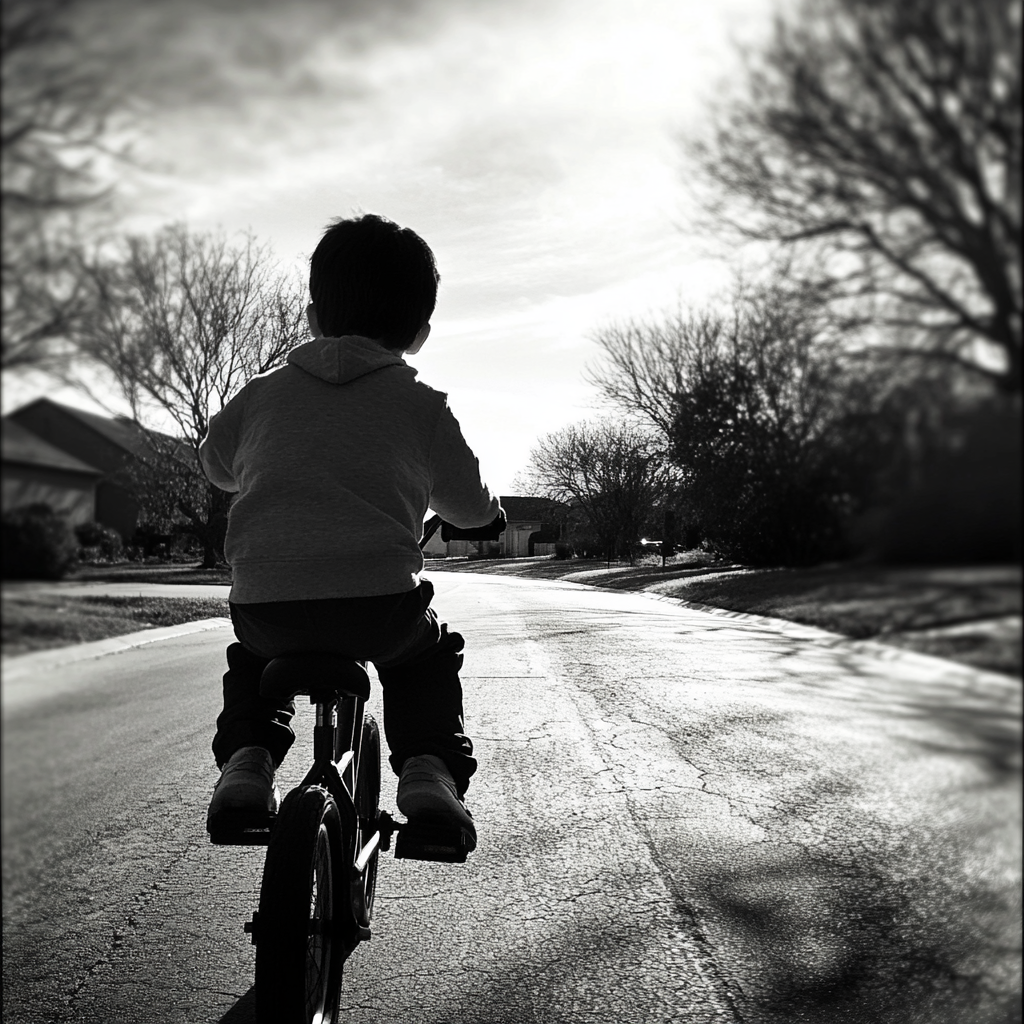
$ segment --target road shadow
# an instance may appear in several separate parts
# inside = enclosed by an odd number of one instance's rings
[[[1005,1024],[1020,1020],[1020,996],[991,993],[979,961],[978,935],[947,920],[921,912],[937,894],[915,891],[920,887],[866,868],[800,858],[776,865],[759,864],[748,872],[732,869],[703,878],[708,898],[701,911],[719,945],[725,939],[732,955],[759,966],[748,978],[743,1019],[769,1024],[797,1021],[819,1024]],[[972,914],[991,919],[1006,916],[1008,909],[997,892],[972,893]],[[1005,955],[1012,951],[991,942],[988,952]]]
[[[255,987],[251,986],[235,1004],[218,1020],[216,1024],[255,1024],[256,1018]]]
[[[807,890],[805,869],[790,864],[768,874],[730,872],[706,879],[716,898],[700,907],[678,906],[690,949],[696,951],[691,961],[657,966],[643,959],[651,948],[642,921],[611,924],[597,916],[576,918],[560,932],[546,929],[543,943],[525,943],[488,963],[483,978],[478,970],[464,976],[461,998],[444,1006],[422,1006],[421,1024],[574,1024],[579,1021],[733,1020],[757,1024],[1021,1024],[1021,996],[989,993],[982,978],[958,972],[953,949],[913,926],[905,894],[883,879],[861,879],[877,887],[866,892],[815,872],[812,885],[820,890],[835,884],[827,914],[812,901],[795,900],[792,894]],[[648,986],[641,1003],[610,1005],[618,993],[607,983],[627,964],[643,963]]]
[[[785,811],[773,822],[761,821],[776,838],[752,848],[719,836],[710,848],[699,826],[657,841],[659,872],[672,900],[656,908],[642,879],[620,870],[591,885],[604,894],[621,890],[626,900],[631,876],[646,898],[636,900],[633,920],[618,914],[611,921],[598,910],[586,911],[586,894],[561,893],[571,910],[557,912],[501,948],[501,955],[460,976],[461,998],[443,1007],[423,1007],[422,1024],[574,1024],[578,1021],[734,1021],[757,1024],[1021,1024],[1020,980],[1006,974],[1021,954],[1007,921],[1020,920],[1004,881],[966,872],[963,879],[932,878],[912,854],[873,848],[865,836],[843,837],[846,822],[837,823],[837,836],[813,849],[785,840]],[[615,1005],[617,976],[635,997],[634,970],[647,980],[643,1003]],[[567,853],[539,834],[518,837],[527,849],[544,849],[544,859],[555,863]],[[811,816],[816,802],[826,804],[832,789],[801,791],[802,813]]]

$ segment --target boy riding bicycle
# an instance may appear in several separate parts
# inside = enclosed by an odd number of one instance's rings
[[[294,702],[280,703],[260,697],[260,677],[269,660],[284,653],[329,652],[374,664],[383,687],[384,728],[393,769],[399,777],[397,807],[411,822],[428,821],[461,830],[471,851],[477,834],[463,797],[476,767],[471,739],[464,732],[461,682],[463,637],[437,620],[418,542],[428,506],[459,528],[480,527],[503,517],[499,504],[481,479],[478,462],[447,405],[446,396],[417,381],[402,355],[418,353],[429,333],[439,278],[431,250],[416,233],[373,214],[333,223],[311,257],[309,322],[315,339],[292,350],[285,366],[249,382],[212,421],[199,453],[210,481],[237,496],[230,512],[225,551],[234,573],[229,607],[237,643],[228,646],[223,708],[212,747],[221,774],[208,811],[207,828],[212,832],[276,812],[280,798],[273,777],[293,739]]]

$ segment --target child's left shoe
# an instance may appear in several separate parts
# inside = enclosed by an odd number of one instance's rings
[[[398,785],[397,808],[415,825],[426,825],[458,831],[464,836],[466,852],[475,849],[477,838],[473,819],[463,800],[459,797],[454,779],[442,759],[433,755],[421,755],[407,759],[402,768]]]

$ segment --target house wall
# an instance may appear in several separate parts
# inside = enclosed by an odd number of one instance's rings
[[[440,530],[438,530],[430,539],[422,550],[425,557],[446,557],[448,554],[448,545],[442,540]]]
[[[486,557],[499,557],[501,553],[500,545],[495,541],[463,540],[453,539],[447,543],[447,557],[463,557],[468,555]]]
[[[489,557],[527,557],[530,553],[530,537],[544,529],[541,520],[518,520],[508,522],[506,529],[497,542],[486,542],[463,540],[442,541],[440,530],[433,536],[424,549],[425,557],[464,557],[468,555],[481,555]],[[552,554],[555,549],[554,543],[534,543],[534,554]]]
[[[529,555],[529,539],[531,534],[541,529],[541,523],[537,521],[526,522],[522,521],[510,522],[502,537],[501,546],[502,554],[506,557],[525,557]]]
[[[32,466],[23,466],[9,463],[4,465],[2,477],[2,508],[3,512],[35,503],[46,503],[56,511],[66,514],[70,523],[74,525],[95,520],[96,478],[90,475],[76,473],[72,471]]]

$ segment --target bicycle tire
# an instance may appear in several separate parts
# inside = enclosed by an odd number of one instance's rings
[[[345,952],[339,926],[344,917],[346,865],[350,863],[337,806],[327,790],[315,785],[292,790],[281,806],[268,847],[259,901],[255,975],[257,1023],[267,1024],[336,1024],[338,1008]]]
[[[379,728],[372,715],[366,714],[363,721],[359,762],[356,781],[355,802],[358,819],[358,833],[355,848],[357,854],[362,845],[379,827],[380,810],[379,805],[381,778],[381,752]],[[356,925],[368,929],[372,920],[379,856],[379,847],[368,862],[363,872],[352,879],[352,907]]]

